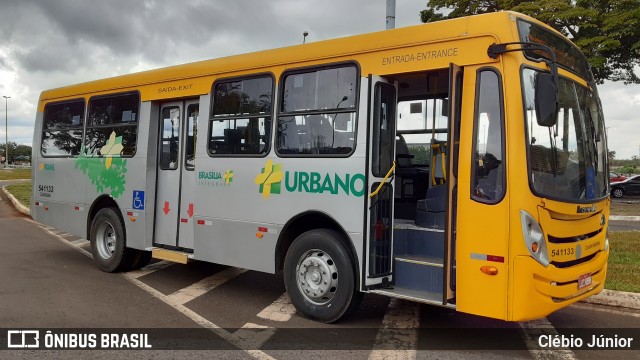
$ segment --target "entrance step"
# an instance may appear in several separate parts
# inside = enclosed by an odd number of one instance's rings
[[[423,256],[394,256],[394,278],[396,287],[419,291],[434,293],[441,293],[443,288],[444,270],[443,262],[442,258]]]
[[[418,256],[440,258],[444,258],[444,230],[424,228],[409,224],[399,224],[394,227],[394,254],[397,256]]]
[[[183,264],[187,264],[192,254],[187,253],[168,249],[160,248],[152,248],[152,258]]]
[[[408,300],[418,302],[429,304],[433,304],[442,306],[443,298],[442,293],[422,291],[413,290],[411,289],[401,288],[396,286],[394,289],[379,289],[371,290],[370,292],[386,296]],[[456,306],[448,304],[447,307],[454,307]]]

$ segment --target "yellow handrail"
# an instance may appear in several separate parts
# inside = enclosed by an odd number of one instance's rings
[[[396,162],[394,160],[392,166],[379,185],[375,191],[370,194],[370,198],[371,198],[379,193],[383,186],[386,182],[386,180],[390,177],[394,170],[396,166]]]

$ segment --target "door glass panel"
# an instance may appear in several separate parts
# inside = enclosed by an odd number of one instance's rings
[[[187,107],[187,131],[186,138],[185,161],[185,168],[188,170],[193,170],[195,165],[196,148],[195,148],[197,136],[197,124],[199,112],[199,104],[192,104]]]
[[[177,169],[178,165],[180,130],[180,108],[177,106],[163,108],[162,113],[163,124],[162,131],[162,136],[160,160],[160,168],[164,170],[172,170]]]
[[[385,83],[377,83],[375,89],[375,94],[374,115],[372,127],[373,136],[372,141],[373,150],[372,159],[372,172],[375,177],[384,177],[393,164],[394,154],[396,106],[396,91],[393,85]]]

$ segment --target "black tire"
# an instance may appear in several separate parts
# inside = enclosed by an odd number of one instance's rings
[[[139,255],[136,260],[131,269],[132,270],[136,270],[144,267],[148,265],[152,258],[152,252],[150,251],[138,250],[137,251]]]
[[[611,190],[611,195],[615,198],[621,198],[624,194],[624,190],[621,188],[616,187]]]
[[[294,306],[301,315],[307,318],[327,323],[331,323],[349,315],[357,308],[362,297],[356,286],[355,276],[356,270],[352,258],[342,242],[343,236],[337,232],[329,229],[319,229],[306,232],[297,237],[287,252],[284,265],[284,280],[287,291]]]
[[[91,251],[94,261],[100,270],[107,272],[114,272],[125,271],[131,268],[137,260],[138,250],[126,248],[126,238],[123,221],[116,208],[105,208],[98,211],[92,222],[90,235]]]

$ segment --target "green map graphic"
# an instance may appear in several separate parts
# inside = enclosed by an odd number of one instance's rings
[[[107,143],[101,150],[102,157],[97,156],[97,151],[94,150],[93,154],[86,155],[84,144],[81,148],[80,155],[75,162],[75,168],[81,170],[84,174],[88,176],[98,193],[104,193],[105,189],[109,189],[113,197],[117,198],[122,195],[125,189],[127,168],[127,160],[120,157],[120,152],[122,148],[122,136],[116,137],[113,131]]]

